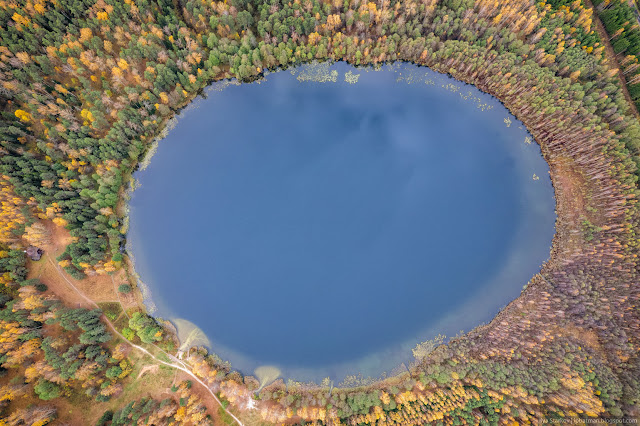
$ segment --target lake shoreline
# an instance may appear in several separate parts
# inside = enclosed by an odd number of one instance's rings
[[[125,219],[128,234],[129,211],[128,203],[132,194],[136,188],[136,179],[132,176],[135,171],[145,168],[151,162],[159,143],[165,138],[167,134],[175,125],[181,113],[192,106],[200,98],[207,99],[207,89],[213,84],[227,83],[236,84],[259,83],[269,74],[280,72],[286,72],[299,65],[294,64],[289,67],[275,67],[274,69],[264,70],[253,78],[240,82],[234,77],[223,71],[224,77],[210,80],[206,86],[196,92],[184,101],[183,105],[172,114],[164,119],[159,133],[150,143],[149,147],[142,155],[141,160],[136,167],[125,179],[125,190],[118,204],[117,212]],[[320,62],[331,65],[335,63],[346,63],[357,69],[376,71],[387,65],[402,64],[410,64],[434,71],[441,75],[450,77],[465,85],[479,88],[482,92],[490,95],[515,116],[520,119],[516,113],[509,108],[502,99],[493,95],[483,88],[464,80],[460,80],[449,72],[443,72],[425,65],[419,62],[398,60],[399,61],[386,61],[374,65],[368,64],[356,65],[344,59],[338,60],[328,60]],[[150,313],[145,301],[152,300],[150,291],[137,272],[129,250],[127,248],[124,258],[125,268],[130,281],[133,285],[134,291],[144,311]],[[549,258],[544,264],[540,272],[555,262],[554,250],[559,233],[562,226],[562,215],[559,211],[556,217],[556,226]],[[553,167],[550,157],[551,153],[545,146],[538,143],[537,138],[534,138],[541,149],[543,157],[549,166]],[[390,378],[372,378],[368,377],[363,379],[362,383],[385,381]],[[172,339],[179,342],[175,325],[172,330],[168,330],[172,335]],[[492,323],[479,325],[465,334],[487,327]],[[557,192],[555,180],[551,178],[557,205],[561,204],[557,201]],[[495,321],[502,316],[505,309],[501,309],[491,322]],[[215,357],[219,358],[215,352],[206,351]],[[513,300],[509,305],[522,297],[522,293],[518,298]],[[161,320],[171,323],[169,319],[159,318]],[[530,282],[524,284],[525,288],[529,286]],[[523,120],[524,125],[529,129],[527,123]],[[233,366],[226,361],[227,365]],[[532,281],[537,277],[533,276]],[[140,168],[143,163],[144,167]]]
[[[515,296],[549,256],[555,220],[553,190],[548,177],[548,167],[524,126],[494,99],[447,76],[409,64],[399,64],[376,71],[360,72],[342,63],[305,66],[269,75],[264,83],[248,86],[214,84],[208,88],[209,98],[197,100],[166,139],[149,169],[134,175],[140,186],[131,203],[131,231],[127,237],[129,253],[135,255],[135,268],[154,293],[142,286],[149,312],[158,317],[188,319],[202,328],[214,344],[210,348],[244,374],[266,362],[278,365],[285,380],[319,381],[328,376],[337,383],[356,373],[376,378],[412,361],[413,347],[440,334],[452,336],[486,322]],[[305,108],[298,119],[306,125],[291,132],[296,135],[309,131],[315,135],[301,145],[286,132],[267,144],[253,132],[226,125],[242,110],[261,129],[287,126],[277,118],[295,115],[288,105]],[[219,331],[215,326],[233,317],[233,309],[222,306],[210,313],[201,300],[215,300],[219,297],[242,302],[246,315]],[[303,327],[288,324],[287,315],[270,312],[272,306],[306,306],[309,311]],[[324,301],[321,305],[303,299],[309,291],[300,289],[291,293],[278,283],[299,282],[306,289],[321,284],[313,277],[322,276],[324,290],[312,293]],[[339,246],[326,246],[317,229],[333,234],[337,225],[340,235],[353,233],[359,244],[351,247],[351,238],[341,236]],[[223,266],[238,259],[253,259],[255,272],[245,273]],[[388,297],[387,319],[375,315],[361,323],[356,318],[367,318],[370,308]],[[323,250],[311,257],[288,252],[290,244],[313,251],[320,240]],[[260,288],[274,286],[258,298],[242,294],[243,283]],[[337,250],[349,266],[324,262],[326,251]],[[289,212],[285,226],[270,211],[284,205]],[[296,336],[296,347],[286,350],[269,342],[286,341],[289,336]],[[334,306],[336,314],[325,320],[315,319],[324,306]],[[263,221],[268,229],[281,229],[284,233],[261,240]],[[259,191],[271,191],[266,204],[251,182],[260,175]],[[180,226],[180,235],[168,231],[177,218],[190,218]],[[189,270],[185,293],[172,285],[182,277]],[[288,270],[286,278],[271,279],[270,270]],[[386,324],[403,321],[405,328],[390,332]],[[261,111],[274,98],[274,117]],[[347,201],[357,196],[359,206],[371,204],[366,212]],[[320,115],[323,102],[335,105],[331,112]],[[319,124],[331,122],[331,132],[324,135]],[[258,316],[263,307],[272,332]],[[332,134],[346,135],[343,142],[330,142]],[[359,83],[348,85],[347,76],[358,75]],[[337,200],[333,214],[322,209]],[[413,293],[413,299],[398,298],[399,293]],[[210,271],[188,266],[210,264]],[[476,208],[463,215],[471,199]],[[352,336],[358,344],[346,344],[345,336]],[[290,259],[295,259],[296,269],[286,269]],[[437,223],[450,231],[439,231],[430,225]],[[463,269],[454,267],[463,258],[467,259]],[[542,176],[540,182],[531,179],[533,171]],[[175,247],[184,253],[174,255],[169,247]],[[240,248],[242,241],[251,241],[250,247]],[[288,232],[307,236],[292,239]],[[394,291],[388,285],[400,278]],[[337,330],[326,336],[324,328]],[[434,209],[434,200],[445,205]],[[332,175],[322,177],[329,166]],[[309,234],[307,223],[315,224]],[[373,253],[384,253],[373,260]]]
[[[578,182],[576,176],[585,173],[583,169],[570,154],[556,146],[552,148],[545,140],[546,133],[537,124],[534,118],[521,114],[518,108],[512,102],[507,102],[498,96],[495,89],[480,81],[474,81],[459,73],[453,74],[440,71],[442,67],[432,65],[432,70],[446,74],[466,84],[474,85],[482,91],[495,97],[513,114],[524,123],[541,147],[543,155],[551,170],[551,179],[555,192],[557,213],[556,230],[549,259],[543,266],[539,274],[533,277],[519,297],[510,302],[506,308],[499,312],[489,324],[477,327],[462,337],[454,339],[446,346],[438,348],[435,352],[439,352],[460,339],[478,338],[506,321],[514,320],[515,312],[522,305],[547,298],[550,287],[549,280],[542,275],[552,275],[562,269],[568,252],[579,252],[584,250],[575,238],[577,224],[575,218],[580,215],[593,216],[585,210],[586,205],[577,210],[572,195],[563,191],[562,185],[557,184],[563,179],[573,184],[576,191],[583,193],[589,191],[585,178]],[[404,373],[399,376],[386,379],[366,386],[378,389],[385,386],[389,383],[401,382],[408,377],[413,377],[419,371],[413,367],[411,373]],[[199,359],[205,355],[199,350],[192,350],[188,355],[192,355]],[[281,380],[279,385],[277,380],[273,385],[277,388],[284,385]],[[422,66],[428,66],[428,64],[407,61]],[[252,393],[250,385],[246,390],[248,396]],[[198,95],[194,95],[184,106],[188,104]],[[131,173],[128,177],[128,183],[133,180]],[[303,387],[310,390],[315,387]],[[247,377],[243,382],[251,380]],[[223,80],[232,80],[227,77]]]

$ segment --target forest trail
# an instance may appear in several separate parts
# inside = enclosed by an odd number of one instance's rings
[[[594,20],[598,34],[604,45],[605,46],[606,58],[611,60],[609,64],[612,68],[616,68],[618,71],[618,77],[621,83],[621,88],[626,100],[630,106],[630,108],[635,117],[640,120],[640,113],[632,99],[628,90],[627,83],[620,66],[617,57],[609,40],[609,37],[600,18],[597,14],[596,9],[590,0],[585,0],[586,5],[593,10],[593,14]],[[640,23],[640,18],[638,22]]]
[[[116,291],[119,284],[129,283],[125,270],[116,271],[113,275],[97,275],[88,276],[81,281],[75,283],[80,293],[73,291],[62,278],[56,269],[58,265],[56,259],[73,240],[68,231],[48,220],[39,221],[46,229],[47,235],[46,242],[38,243],[39,248],[43,249],[44,253],[40,261],[28,261],[29,278],[38,278],[45,281],[46,285],[65,302],[85,307],[93,307],[87,299],[97,303],[112,302],[119,302],[125,313],[130,308],[138,306],[133,292],[126,294]],[[81,294],[87,296],[85,299]]]
[[[139,351],[150,357],[156,362],[165,366],[179,370],[187,374],[192,379],[204,387],[215,400],[220,407],[241,426],[245,426],[234,414],[227,410],[212,390],[198,377],[191,371],[185,363],[155,345],[150,345],[169,358],[173,362],[167,362],[162,360],[145,348],[131,342],[120,333],[106,316],[102,315],[102,320],[106,323],[113,333],[119,337],[124,342]],[[82,292],[77,287],[64,273],[58,265],[49,256],[47,260],[57,272],[58,276],[62,278],[79,298],[91,307],[100,309],[97,303],[88,297]],[[143,369],[151,366],[144,366]]]
[[[151,373],[157,372],[158,368],[159,370],[159,365],[157,364],[150,364],[152,365],[147,365],[142,368],[139,373],[136,379],[140,379],[144,374],[148,372]]]

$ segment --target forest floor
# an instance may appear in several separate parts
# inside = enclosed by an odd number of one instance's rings
[[[604,219],[598,211],[589,211],[590,197],[587,181],[578,168],[569,157],[557,157],[550,165],[555,193],[557,218],[556,229],[556,240],[554,257],[564,258],[573,254],[580,252],[583,244],[583,238],[581,234],[566,231],[570,229],[581,229],[582,221],[586,219],[596,225],[603,223]]]
[[[191,388],[192,392],[198,395],[216,424],[243,424],[234,415],[223,408],[221,403],[214,393],[197,377],[190,370],[188,365],[165,352],[155,345],[137,345],[127,340],[110,319],[103,315],[103,319],[116,338],[109,343],[112,347],[121,342],[127,343],[132,349],[129,357],[133,365],[133,371],[123,383],[124,391],[105,404],[95,403],[79,392],[69,398],[59,398],[53,401],[57,405],[60,424],[94,424],[107,409],[116,410],[122,408],[130,402],[146,396],[161,400],[175,395],[171,390],[172,385],[188,380],[200,384]],[[129,282],[126,268],[122,268],[112,275],[97,275],[77,280],[65,273],[55,260],[72,240],[67,230],[48,221],[42,221],[50,235],[46,243],[41,244],[44,253],[40,261],[28,261],[29,278],[37,278],[48,287],[47,293],[53,294],[68,306],[78,308],[96,309],[111,305],[120,305],[119,311],[113,322],[120,323],[119,319],[130,310],[141,308],[135,291],[127,294],[117,291],[118,286]]]
[[[81,293],[78,293],[68,285],[63,276],[59,273],[56,258],[61,254],[72,239],[67,230],[48,221],[44,223],[50,236],[49,242],[41,245],[44,252],[41,260],[36,262],[30,261],[28,265],[29,273],[28,278],[39,278],[57,295],[68,304],[88,308],[92,308],[91,303],[81,296],[82,294],[95,303],[108,302],[120,303],[125,311],[139,306],[133,292],[128,294],[118,292],[117,287],[121,284],[129,283],[125,269],[118,270],[114,275],[100,275],[90,276],[82,280],[74,280],[74,284]]]

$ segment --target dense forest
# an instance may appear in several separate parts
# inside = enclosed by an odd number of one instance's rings
[[[598,14],[603,23],[615,53],[619,58],[621,69],[631,97],[636,106],[640,109],[640,65],[638,61],[638,56],[640,56],[640,13],[634,3],[623,1],[616,2],[601,0],[597,0],[592,3],[597,6]]]
[[[595,11],[587,0],[512,0],[328,1],[174,0],[17,0],[0,2],[0,173],[2,268],[0,414],[6,424],[45,424],[56,419],[56,401],[81,396],[105,407],[100,425],[202,423],[210,414],[221,423],[234,423],[225,410],[228,406],[245,424],[274,423],[381,425],[539,423],[541,419],[640,416],[640,326],[638,274],[638,178],[640,174],[640,125],[623,89],[638,103],[638,26],[623,1],[596,1]],[[128,264],[123,250],[127,227],[124,195],[132,173],[170,118],[212,81],[229,78],[252,82],[265,72],[308,62],[340,60],[362,66],[405,60],[443,72],[499,98],[530,129],[549,163],[557,197],[558,224],[551,259],[517,298],[490,323],[422,355],[405,375],[355,388],[275,382],[263,388],[251,377],[244,377],[201,349],[185,353],[185,360],[200,382],[217,395],[224,408],[220,414],[210,413],[190,397],[187,384],[176,390],[176,397],[164,401],[144,396],[115,408],[112,398],[125,390],[130,363],[121,352],[133,342],[152,346],[170,333],[142,312],[116,328],[127,338],[115,345],[99,311],[67,308],[47,290],[47,276],[37,282],[26,279],[29,266],[21,249],[36,240],[38,228],[50,223],[68,229],[71,239],[56,263],[75,279],[112,274]],[[611,40],[601,39],[596,29],[600,18]],[[616,57],[606,54],[610,44]],[[27,397],[39,402],[25,405]]]

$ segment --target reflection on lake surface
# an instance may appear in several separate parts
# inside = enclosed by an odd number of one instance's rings
[[[201,329],[210,340],[210,348],[245,374],[264,364],[279,369],[283,376],[300,380],[339,379],[354,373],[376,376],[410,360],[412,347],[441,333],[451,336],[490,320],[499,309],[515,298],[548,257],[555,221],[553,192],[546,163],[524,127],[498,101],[468,85],[412,65],[397,65],[377,71],[356,69],[341,63],[270,74],[259,84],[219,84],[178,119],[177,125],[161,143],[148,168],[135,174],[141,185],[132,195],[129,242],[138,273],[149,288],[159,317],[185,319]]]

